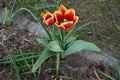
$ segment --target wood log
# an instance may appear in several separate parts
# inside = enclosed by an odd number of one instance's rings
[[[89,64],[96,65],[101,65],[101,64],[108,67],[114,67],[115,66],[114,63],[118,64],[120,67],[120,60],[107,54],[108,53],[104,53],[105,56],[103,56],[103,55],[88,51],[82,51],[84,52],[80,52],[79,51],[78,56],[80,56],[81,59],[81,57],[87,60],[85,61],[89,63]],[[17,24],[22,26],[19,28],[26,30],[27,30],[33,34],[34,35],[41,38],[47,38],[44,31],[41,27],[41,26],[36,23],[36,22],[29,20],[26,16],[22,15],[19,15],[14,18],[15,24],[13,25],[16,25]],[[0,13],[0,18],[2,16]]]
[[[100,54],[102,53],[98,53],[87,51],[81,51],[83,52],[79,52],[78,55],[79,56],[85,59],[86,59],[86,60],[89,64],[97,66],[98,65],[102,65],[106,67],[114,67],[115,66],[114,62],[115,63],[119,65],[120,65],[120,60],[116,58],[109,55],[109,52],[108,54],[106,53]],[[31,21],[25,17],[18,18],[21,19],[17,21],[20,22],[24,27],[26,29],[32,33],[34,35],[41,38],[46,38],[46,37],[45,33],[42,29],[36,22],[32,21]]]
[[[116,65],[116,63],[119,67],[120,65],[120,60],[112,56],[108,53],[103,52],[99,53],[97,53],[89,51],[81,51],[83,52],[79,52],[79,56],[84,57],[82,58],[86,59],[87,62],[92,65],[97,66],[103,65],[105,67],[110,67],[114,68]]]

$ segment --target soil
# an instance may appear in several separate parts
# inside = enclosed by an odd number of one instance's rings
[[[10,26],[2,28],[0,31],[0,40],[4,41],[5,45],[7,45],[7,48],[10,52],[14,52],[12,51],[23,49],[21,50],[28,52],[32,50],[30,50],[34,45],[34,47],[38,47],[38,46],[35,40],[36,37],[29,32],[25,30],[21,29],[18,27],[19,25]],[[64,72],[69,77],[75,78],[77,80],[93,80],[93,79],[97,80],[97,75],[93,72],[95,71],[95,67],[88,64],[86,62],[82,57],[78,56],[78,54],[76,54],[71,56],[70,56],[62,60],[61,59],[60,66],[60,74],[58,75],[63,76],[64,76]],[[55,70],[52,70],[45,73],[44,71],[48,69],[56,68],[55,67],[55,59],[54,57],[50,59],[51,60],[45,61],[47,62],[43,64],[42,73],[40,77],[40,80],[53,80],[53,79],[55,76]],[[11,72],[11,68],[10,65],[0,65],[0,80],[14,80],[14,74],[16,73]],[[21,74],[22,80],[34,80],[34,79],[33,75],[28,73],[29,74],[23,74],[26,72],[22,72]],[[7,54],[6,55],[6,51],[7,53],[6,48],[0,47],[0,57],[1,59],[5,57]],[[103,76],[102,78],[104,78]],[[67,80],[69,80],[68,78]]]
[[[75,9],[76,10],[76,14],[79,15],[80,20],[78,21],[81,23],[86,23],[92,21],[98,21],[97,23],[93,24],[92,24],[89,26],[85,28],[76,34],[80,35],[79,36],[79,39],[81,39],[81,38],[88,41],[96,43],[102,50],[108,53],[110,53],[110,55],[115,56],[115,57],[120,59],[120,35],[119,37],[120,33],[120,13],[119,8],[120,10],[120,4],[119,0],[107,0],[101,1],[97,0],[99,1],[92,0],[94,1],[86,0],[79,0],[71,1],[67,0],[65,3],[63,0],[63,3],[67,6],[71,8],[71,7]],[[79,4],[79,8],[78,6]]]
[[[67,79],[60,78],[59,80],[93,80],[109,80],[109,79],[105,77],[96,71],[96,69],[99,69],[112,76],[113,77],[117,78],[115,79],[117,80],[118,76],[116,74],[116,70],[115,70],[112,68],[104,67],[104,66],[100,64],[101,65],[90,65],[84,58],[79,56],[79,54],[74,54],[76,55],[72,55],[66,58],[61,60],[60,65],[60,70],[59,74],[60,76],[64,76],[65,74],[70,78],[70,77],[75,79]],[[35,38],[38,37],[34,35],[34,34],[23,28],[20,27],[23,26],[17,23],[12,26],[6,26],[1,24],[0,27],[0,41],[3,41],[5,43],[6,47],[7,48],[0,46],[0,59],[4,58],[7,54],[7,50],[9,50],[11,53],[15,51],[16,50],[20,50],[20,49],[26,52],[30,52],[33,47],[37,49],[39,49],[39,47],[43,48],[43,46],[42,46],[36,42]],[[41,75],[39,80],[53,80],[55,76],[55,57],[52,57],[43,64],[42,69]],[[15,78],[14,74],[11,69],[11,65],[7,64],[7,65],[0,64],[0,80],[15,80]],[[26,72],[21,72],[20,74],[22,79],[20,80],[34,80],[34,78],[32,74],[28,73],[24,74]],[[112,47],[111,47],[109,51],[108,47],[104,49],[112,53],[115,51],[111,52],[111,51],[114,46],[111,42]],[[90,34],[89,36],[93,38],[94,36],[96,39],[96,35],[91,35],[92,30],[91,32],[87,31],[87,33],[91,33]],[[119,54],[110,54],[118,58],[120,58]],[[66,5],[67,4],[69,4],[69,5],[73,3],[73,1],[67,1]],[[77,4],[81,2],[78,0],[78,1],[76,0],[74,4],[79,5]],[[48,69],[52,69],[54,70],[49,70],[46,72],[44,72]],[[104,47],[102,46],[104,45],[100,45],[100,47]],[[102,44],[98,42],[97,44]],[[113,37],[109,37],[112,38],[113,41]],[[100,37],[101,38],[103,36],[100,36]],[[119,51],[116,52],[119,53]],[[102,34],[98,34],[100,35]]]

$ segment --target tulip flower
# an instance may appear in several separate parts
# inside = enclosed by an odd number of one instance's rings
[[[44,50],[40,55],[34,65],[33,64],[32,72],[34,72],[40,67],[41,67],[44,62],[49,58],[53,56],[56,56],[56,75],[55,80],[59,80],[60,79],[59,74],[59,70],[60,62],[61,58],[64,58],[68,56],[78,52],[78,51],[91,50],[89,51],[101,52],[101,51],[95,44],[82,40],[76,40],[76,37],[73,37],[74,32],[75,32],[86,26],[87,26],[92,23],[91,22],[86,24],[81,25],[79,28],[75,27],[72,26],[74,26],[78,21],[79,17],[75,15],[75,10],[73,9],[67,9],[67,8],[63,6],[65,5],[60,5],[59,10],[54,12],[54,14],[53,14],[49,12],[45,13],[47,14],[41,13],[41,15],[43,18],[43,24],[48,27],[50,27],[52,24],[56,25],[51,28],[53,29],[49,28],[47,30],[44,26],[43,29],[46,33],[48,37],[46,41],[46,39],[37,38],[37,40],[38,42],[43,44],[44,46],[45,44],[45,48]],[[54,16],[55,18],[55,24],[54,23]],[[72,27],[73,27],[73,29],[71,29]],[[80,45],[85,45],[83,46]],[[36,17],[35,19],[37,19]]]
[[[55,14],[55,18],[56,20],[55,25],[59,28],[64,29],[67,33],[71,27],[77,23],[79,18],[77,18],[79,17],[75,15],[75,13],[74,9],[68,9],[65,7],[63,6],[65,5],[60,5],[59,10],[60,11],[55,11],[54,16]]]
[[[46,27],[50,27],[54,22],[54,15],[52,13],[48,12],[45,14],[46,13],[41,13],[41,15],[43,18],[43,23]]]

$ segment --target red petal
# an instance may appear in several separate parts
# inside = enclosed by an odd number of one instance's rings
[[[61,24],[62,25],[63,25],[66,31],[67,33],[71,27],[72,27],[74,22],[72,21],[68,21]]]
[[[59,8],[59,11],[63,12],[61,13],[64,14],[67,10],[67,8],[63,7],[65,6],[61,4]]]
[[[67,19],[69,21],[73,21],[75,17],[75,13],[74,9],[70,9],[66,11],[64,15],[65,19]]]
[[[50,19],[49,18],[46,22],[45,19],[43,22],[46,27],[50,27],[53,23],[54,21]]]
[[[46,20],[52,17],[54,17],[53,14],[52,14],[49,12],[47,12],[44,17],[45,17]]]
[[[63,25],[59,25],[56,23],[55,22],[56,27],[66,30],[65,29]]]
[[[58,25],[62,23],[60,22],[62,22],[64,18],[62,14],[63,13],[59,11],[55,11],[54,15],[55,14],[56,23],[58,24]]]
[[[43,21],[44,25],[48,27],[52,25],[54,22],[54,15],[52,13],[48,12],[46,14],[42,13],[41,14],[42,18],[43,16]]]
[[[47,21],[49,25],[52,25],[54,22],[54,17],[53,19],[52,17],[47,20]]]
[[[78,21],[79,17],[77,16],[75,16],[74,20],[74,24],[72,25],[75,25]]]
[[[47,23],[44,19],[43,21],[43,24],[47,27],[49,27],[48,21]]]

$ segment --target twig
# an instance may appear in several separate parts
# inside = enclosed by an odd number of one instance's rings
[[[99,76],[95,69],[93,70],[95,71],[93,71],[95,75],[98,80],[102,80]]]

